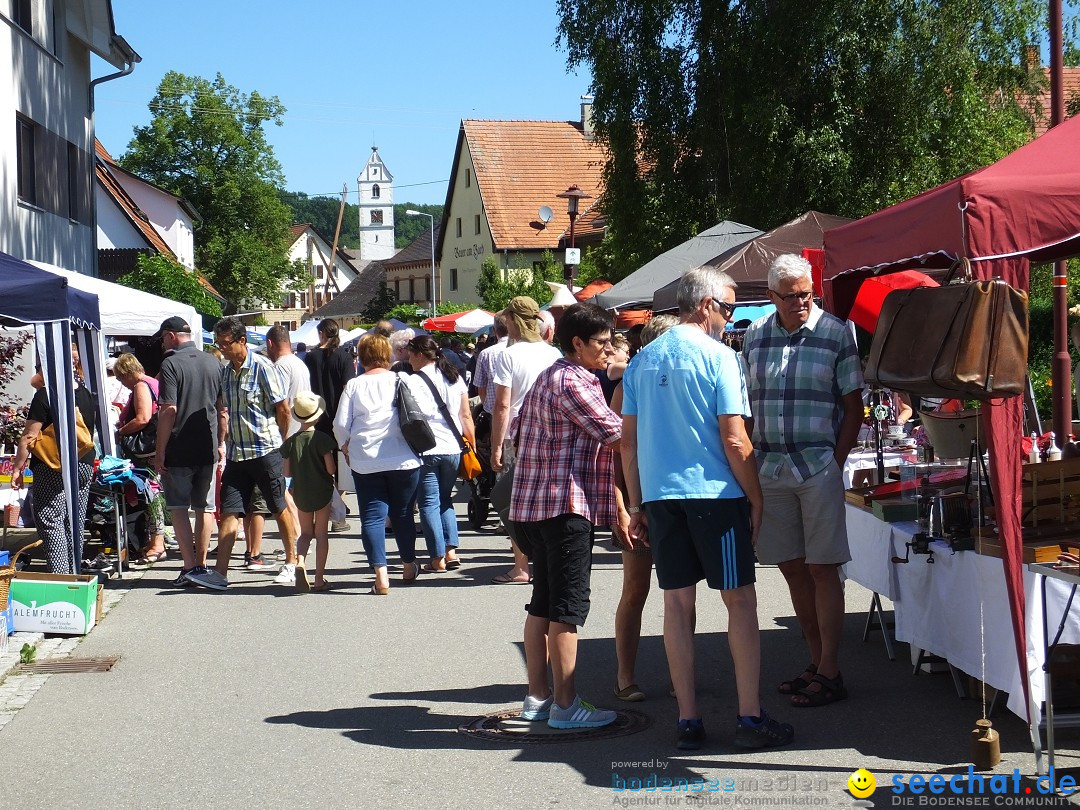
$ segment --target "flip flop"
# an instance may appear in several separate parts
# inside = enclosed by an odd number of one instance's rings
[[[311,587],[311,592],[326,592],[331,591],[332,587],[329,582],[325,582],[313,584]]]
[[[161,552],[150,554],[145,554],[134,562],[135,565],[144,566],[152,564],[167,558],[167,550],[162,550]]]
[[[461,567],[461,560],[456,558],[451,560],[447,560],[445,564],[447,570],[455,570]]]
[[[511,577],[507,574],[501,574],[492,578],[491,583],[494,584],[530,584],[532,581],[531,577],[526,579],[523,579]]]
[[[434,574],[446,573],[449,569],[449,564],[445,569],[440,569],[434,568],[429,565],[425,565],[420,569],[426,573],[436,573]]]

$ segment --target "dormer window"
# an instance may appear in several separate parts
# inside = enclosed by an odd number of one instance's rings
[[[380,198],[380,187],[378,184],[374,184],[372,188],[372,199],[376,199]]]

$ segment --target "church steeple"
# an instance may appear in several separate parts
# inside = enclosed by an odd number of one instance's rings
[[[377,146],[372,146],[372,154],[358,178],[359,207],[360,257],[362,261],[388,259],[396,253],[393,199],[393,178],[379,155]]]

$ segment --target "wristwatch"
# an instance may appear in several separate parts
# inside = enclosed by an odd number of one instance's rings
[[[642,510],[642,506],[632,506],[627,508],[627,512],[632,515],[639,514]]]

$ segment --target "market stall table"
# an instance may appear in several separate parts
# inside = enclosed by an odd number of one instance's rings
[[[934,564],[929,564],[926,555],[912,555],[906,564],[891,564],[892,556],[905,557],[906,545],[917,530],[915,523],[885,523],[849,503],[847,521],[852,559],[844,568],[848,577],[874,592],[888,596],[894,604],[895,638],[947,660],[951,665],[997,689],[1008,693],[1008,709],[1026,719],[1023,682],[1028,679],[1032,706],[1032,736],[1037,752],[1039,748],[1038,728],[1045,696],[1043,665],[1046,656],[1042,632],[1043,594],[1034,572],[1024,571],[1027,672],[1021,673],[1017,665],[1007,599],[1001,558],[966,551],[954,552],[943,542],[933,542]],[[1064,616],[1071,586],[1057,579],[1045,580],[1046,614],[1056,617]],[[1072,610],[1067,617],[1060,641],[1080,644],[1080,613]]]
[[[853,451],[849,454],[843,468],[843,478],[845,488],[851,488],[854,484],[856,472],[866,470],[876,470],[877,464],[876,450],[871,449]],[[885,468],[894,468],[904,464],[910,464],[916,462],[916,456],[914,446],[894,449],[890,448],[883,451],[883,459]]]

